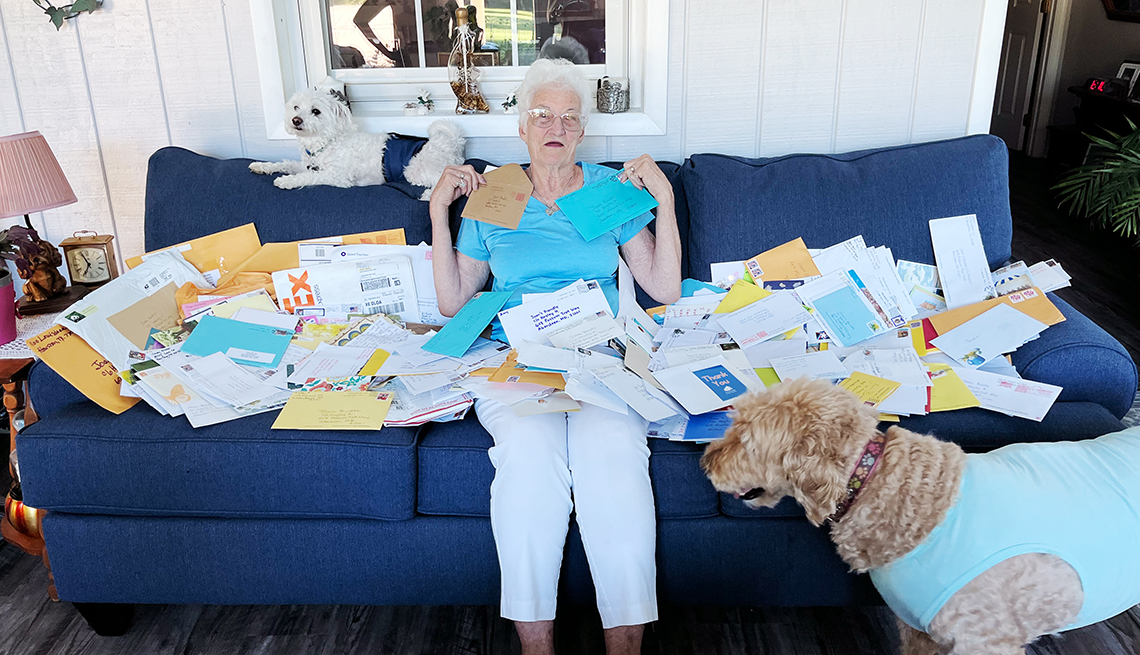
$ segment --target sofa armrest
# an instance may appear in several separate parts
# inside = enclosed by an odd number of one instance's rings
[[[1126,349],[1104,330],[1053,293],[1048,293],[1050,298],[1068,320],[1048,328],[1036,339],[1020,347],[1011,358],[1018,372],[1025,378],[1063,387],[1058,401],[1089,401],[1099,403],[1118,418],[1123,417],[1134,401],[1138,384],[1137,367]]]
[[[72,385],[42,361],[38,361],[30,368],[28,385],[29,391],[28,397],[37,416],[41,420],[71,404],[92,402]]]

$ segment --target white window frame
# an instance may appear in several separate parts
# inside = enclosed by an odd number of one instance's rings
[[[267,136],[271,140],[293,139],[284,129],[284,103],[294,91],[317,83],[330,74],[350,87],[354,118],[362,130],[425,134],[428,124],[440,118],[453,118],[468,137],[517,136],[518,116],[503,114],[498,103],[520,83],[526,67],[482,67],[481,88],[492,107],[492,113],[480,115],[454,115],[454,98],[447,80],[447,67],[405,69],[331,70],[322,1],[314,0],[250,0]],[[630,78],[630,111],[617,114],[591,113],[587,134],[598,136],[660,135],[666,132],[668,65],[668,0],[606,0],[607,63],[582,67],[592,81],[604,75]],[[418,87],[427,88],[436,102],[436,112],[427,116],[404,116],[403,103],[414,100]]]

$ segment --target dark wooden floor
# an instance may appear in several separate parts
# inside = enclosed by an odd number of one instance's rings
[[[502,655],[520,652],[511,625],[499,618],[496,607],[226,606],[139,606],[132,631],[122,638],[97,638],[68,603],[53,603],[46,597],[47,574],[39,561],[0,541],[0,655],[166,655],[405,654]],[[657,655],[707,654],[730,655],[884,655],[898,652],[893,615],[882,607],[798,609],[687,608],[663,606],[660,620],[648,628],[643,653]],[[1014,219],[1014,256],[1029,263],[1056,258],[1074,278],[1072,287],[1059,295],[1122,342],[1140,362],[1137,250],[1132,245],[1088,228],[1052,208],[1044,163],[1014,155],[1011,164],[1011,202]],[[1135,655],[1140,653],[1140,607],[1095,626],[1043,639],[1029,650],[1030,655]],[[561,607],[556,627],[560,654],[601,653],[601,624],[592,608]]]

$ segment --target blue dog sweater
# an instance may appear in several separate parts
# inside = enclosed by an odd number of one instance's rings
[[[386,182],[404,181],[404,170],[412,159],[429,140],[425,138],[392,133],[385,143],[385,148],[383,159],[384,178]]]
[[[957,503],[950,508],[946,517],[915,550],[886,566],[870,571],[873,583],[892,610],[909,625],[924,632],[945,603],[968,582],[1001,561],[1026,553],[1054,554],[1070,564],[1080,577],[1085,601],[1075,622],[1064,630],[1080,628],[1112,617],[1140,603],[1140,426],[1087,441],[1012,445],[984,454],[968,454]]]

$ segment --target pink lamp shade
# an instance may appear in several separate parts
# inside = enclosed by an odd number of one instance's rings
[[[76,197],[46,140],[38,131],[0,137],[0,219],[51,209],[76,202]]]

